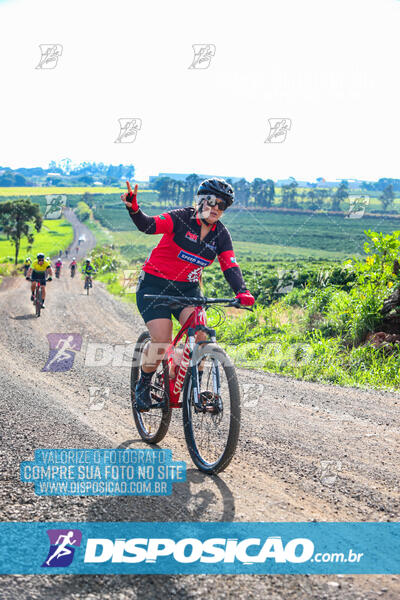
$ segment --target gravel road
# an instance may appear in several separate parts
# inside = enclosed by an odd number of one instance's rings
[[[174,459],[188,461],[187,483],[175,484],[172,496],[147,498],[124,497],[106,498],[39,497],[34,494],[33,485],[19,482],[19,463],[24,460],[32,460],[34,448],[89,448],[144,447],[133,425],[129,404],[129,368],[115,363],[102,366],[87,366],[85,358],[88,345],[101,342],[112,346],[134,342],[144,327],[133,307],[109,295],[100,283],[95,282],[92,295],[86,297],[80,276],[71,279],[65,268],[60,279],[49,283],[46,308],[38,320],[34,316],[27,282],[22,278],[6,279],[0,287],[0,318],[3,325],[0,337],[0,383],[2,391],[0,421],[2,444],[1,460],[0,519],[4,521],[385,521],[398,521],[399,505],[400,395],[307,383],[254,371],[238,370],[242,384],[258,384],[258,402],[244,407],[240,444],[234,462],[218,477],[207,477],[193,468],[184,442],[180,411],[174,412],[170,430],[161,446],[172,449]],[[184,598],[245,598],[282,600],[302,598],[367,599],[400,597],[400,576],[193,576],[117,576],[38,576],[4,576],[0,578],[0,598],[5,599],[164,599],[173,596]],[[59,373],[42,371],[48,355],[48,333],[80,333],[83,341],[71,371]],[[79,259],[94,245],[94,235],[69,212],[68,217],[77,229],[74,237],[87,236],[78,251]],[[103,410],[91,410],[88,391],[91,386],[110,390]],[[76,241],[68,258],[75,253]]]

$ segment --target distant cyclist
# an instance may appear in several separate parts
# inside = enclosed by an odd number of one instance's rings
[[[23,267],[24,275],[26,278],[27,274],[27,273],[30,267],[32,262],[30,257],[27,257],[24,262]]]
[[[63,264],[60,258],[58,258],[55,264],[56,276],[58,278],[60,277],[60,273],[62,265]]]
[[[43,287],[42,288],[42,308],[46,308],[45,307],[44,303],[46,295],[46,274],[49,276],[48,279],[50,282],[53,274],[50,262],[46,260],[43,253],[38,253],[36,260],[32,264],[27,273],[26,279],[32,279],[31,292],[31,301],[35,300],[34,299],[34,294],[36,282],[39,281]]]
[[[91,259],[89,258],[88,257],[85,261],[82,271],[82,272],[85,276],[85,283],[87,278],[88,285],[92,285],[88,283],[91,282],[92,275],[97,272],[91,263]]]
[[[149,294],[200,297],[201,293],[199,283],[203,269],[211,264],[217,256],[226,280],[241,304],[251,306],[254,302],[254,298],[246,286],[234,253],[230,233],[220,220],[223,214],[234,202],[234,189],[223,179],[213,178],[202,181],[197,192],[196,207],[189,206],[173,210],[154,217],[141,212],[137,200],[137,184],[133,193],[129,182],[127,182],[128,193],[121,196],[132,220],[139,230],[148,234],[163,234],[162,238],[144,263],[138,284],[136,297],[138,308],[150,332],[151,340],[141,370],[141,375],[135,390],[136,404],[139,411],[148,410],[151,403],[150,396],[150,381],[163,357],[157,352],[158,348],[167,348],[171,340],[172,330],[172,314],[183,324],[194,310],[193,306],[172,309],[168,304],[156,306],[153,300],[144,298],[144,294]],[[203,332],[199,332],[197,340],[204,339]]]
[[[73,257],[71,262],[69,265],[69,266],[71,273],[71,277],[74,277],[77,267],[77,264],[76,259],[77,258]]]

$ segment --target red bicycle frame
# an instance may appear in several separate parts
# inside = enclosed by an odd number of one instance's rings
[[[174,378],[169,377],[169,390],[170,404],[171,408],[181,408],[180,395],[183,385],[190,360],[191,344],[194,344],[194,338],[192,341],[188,335],[183,351],[182,358],[180,362],[179,367]],[[173,362],[173,357],[177,343],[180,341],[184,334],[188,332],[189,328],[194,328],[206,325],[206,317],[204,308],[201,306],[195,306],[193,311],[186,320],[166,351],[166,356],[169,372]]]
[[[39,288],[42,287],[42,283],[41,282],[36,280],[35,283],[36,284],[34,290],[34,297],[36,301],[38,290],[39,292]]]

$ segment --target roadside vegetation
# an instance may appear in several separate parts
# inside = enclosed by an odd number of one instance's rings
[[[23,262],[26,255],[35,256],[39,252],[44,252],[45,255],[51,257],[58,254],[59,250],[67,248],[73,242],[73,229],[69,222],[65,219],[57,220],[44,220],[41,231],[35,235],[34,243],[31,245],[25,240],[21,241],[20,254],[20,258],[19,262]],[[14,262],[14,248],[4,235],[0,235],[0,262]]]
[[[308,380],[364,387],[398,389],[400,382],[399,345],[377,347],[370,343],[368,335],[381,329],[382,321],[381,309],[384,301],[399,284],[393,272],[393,263],[400,253],[399,233],[396,219],[367,216],[346,219],[343,215],[315,211],[311,214],[284,212],[244,211],[228,211],[223,218],[232,235],[236,252],[248,286],[256,298],[256,306],[253,312],[228,310],[223,320],[216,310],[210,311],[209,320],[217,326],[219,340],[240,367],[255,368]],[[114,194],[85,193],[68,196],[68,205],[74,208],[78,216],[96,234],[98,246],[92,253],[98,279],[104,283],[109,291],[134,305],[136,281],[143,262],[159,239],[136,231],[114,187]],[[36,234],[34,244],[29,251],[32,255],[38,245],[49,256],[72,242],[72,228],[64,220],[43,222],[42,232]],[[231,292],[216,261],[213,266],[204,271],[203,292],[210,296],[230,296]],[[149,215],[161,212],[160,190],[148,190],[142,194],[142,205]],[[5,239],[0,237],[0,257],[12,256],[11,247]],[[377,197],[383,191],[370,190]],[[21,252],[25,255],[26,246],[21,245]],[[38,198],[41,206],[45,196]],[[281,193],[276,190],[275,200]]]
[[[398,284],[396,276],[392,272],[394,260],[398,257],[400,243],[398,238],[400,231],[389,235],[369,231],[364,247],[365,253],[363,258],[346,261],[341,265],[342,279],[337,268],[332,269],[327,277],[318,279],[310,277],[306,282],[292,281],[292,289],[277,300],[271,297],[265,301],[261,297],[254,312],[239,311],[236,317],[227,319],[218,328],[219,340],[236,360],[238,366],[261,369],[307,380],[374,388],[398,389],[400,382],[400,365],[399,346],[377,348],[366,341],[368,333],[378,331],[382,322],[381,310],[383,302]],[[205,293],[216,291],[206,282]]]

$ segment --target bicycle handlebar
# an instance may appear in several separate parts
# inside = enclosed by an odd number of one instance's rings
[[[30,277],[25,277],[25,279],[32,282],[32,281],[36,281],[38,280],[34,280]],[[48,281],[52,281],[52,277],[51,276],[46,278],[46,282]]]
[[[169,296],[148,294],[144,294],[143,298],[148,299],[159,300],[164,304],[168,304],[193,306],[205,306],[215,304],[223,304],[226,306],[238,308],[252,311],[254,309],[248,306],[242,305],[237,298],[218,298],[196,297]]]

